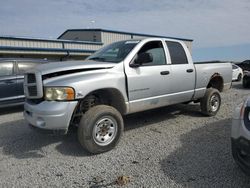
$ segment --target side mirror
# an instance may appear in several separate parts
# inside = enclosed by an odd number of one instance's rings
[[[139,53],[132,64],[130,64],[130,67],[138,67],[143,64],[149,63],[153,61],[153,57],[151,53],[140,53],[140,55]]]

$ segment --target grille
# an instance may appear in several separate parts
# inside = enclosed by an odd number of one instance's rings
[[[36,79],[35,74],[28,74],[27,77],[27,83],[35,83],[36,81]]]
[[[39,99],[43,97],[43,86],[40,73],[30,73],[32,72],[25,74],[24,83],[24,92],[27,99]]]
[[[35,86],[28,86],[29,97],[30,96],[37,96],[37,87]]]

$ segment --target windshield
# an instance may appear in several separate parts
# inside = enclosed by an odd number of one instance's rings
[[[124,41],[116,42],[106,46],[87,58],[89,60],[101,61],[108,62],[112,62],[117,63],[123,60],[129,53],[139,42],[138,40],[131,40],[127,41]]]

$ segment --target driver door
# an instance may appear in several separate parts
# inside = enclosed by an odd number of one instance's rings
[[[169,92],[170,81],[169,77],[170,71],[170,66],[166,62],[166,58],[165,51],[163,46],[162,41],[150,41],[143,45],[135,57],[133,62],[137,56],[141,53],[149,53],[153,58],[152,62],[148,63],[143,63],[138,67],[134,67],[126,66],[125,70],[127,78],[130,112],[135,112],[153,108],[166,105],[168,102],[166,96]]]

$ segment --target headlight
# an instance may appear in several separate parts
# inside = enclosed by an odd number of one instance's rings
[[[48,101],[57,100],[61,101],[66,100],[74,100],[75,98],[75,92],[73,88],[67,87],[46,87],[45,90],[45,100],[50,100]]]

